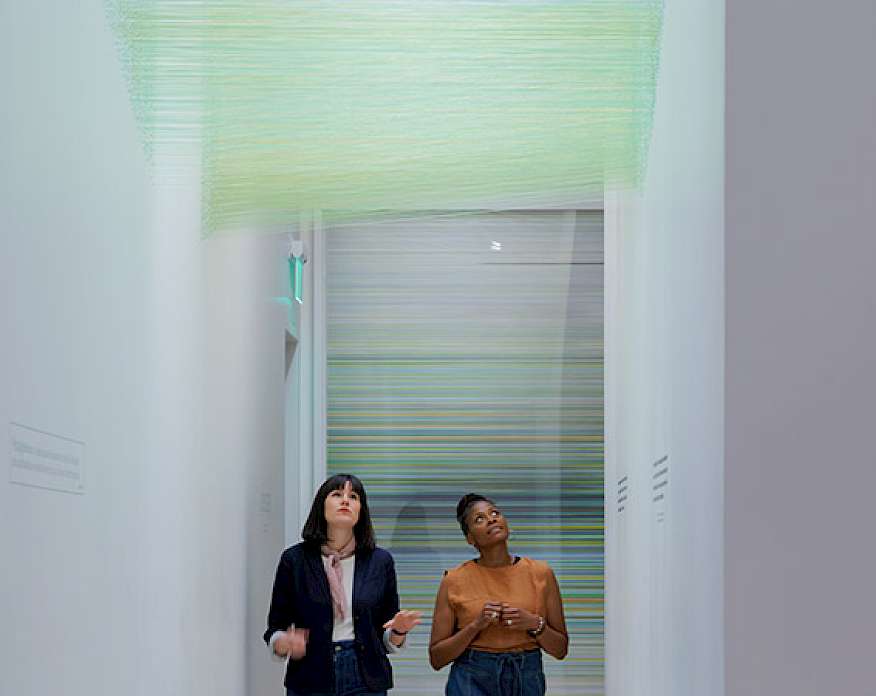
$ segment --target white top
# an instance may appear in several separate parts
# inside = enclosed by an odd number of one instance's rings
[[[355,555],[341,560],[343,575],[343,584],[348,611],[343,619],[334,618],[332,637],[333,642],[348,640],[353,640],[355,636],[353,617],[353,588],[355,569]],[[383,642],[389,653],[394,653],[405,646],[406,640],[398,647],[390,641],[391,629],[386,629],[383,636]],[[273,647],[277,638],[282,635],[282,631],[277,631],[270,637],[269,646],[272,656],[279,661],[286,661],[286,657],[277,656],[274,652]]]
[[[344,619],[338,619],[335,615],[333,624],[332,639],[333,642],[352,640],[355,638],[353,618],[353,582],[355,570],[355,554],[340,561],[343,575],[343,585],[347,609]]]

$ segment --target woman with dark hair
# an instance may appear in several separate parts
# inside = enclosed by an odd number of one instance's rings
[[[331,696],[381,696],[392,687],[392,673],[387,654],[403,646],[406,634],[419,622],[420,612],[400,611],[393,558],[388,552],[376,546],[364,488],[357,476],[339,474],[329,478],[318,490],[302,533],[303,541],[283,551],[278,565],[264,637],[275,657],[287,660],[285,683],[288,696],[308,695]]]
[[[453,662],[445,691],[448,696],[543,696],[546,686],[542,665],[542,650],[560,660],[567,655],[568,639],[559,587],[554,574],[546,563],[509,554],[507,543],[509,531],[505,518],[492,499],[472,493],[464,496],[457,505],[457,519],[468,542],[478,550],[480,556],[445,573],[437,594],[429,649],[430,663],[435,670]]]

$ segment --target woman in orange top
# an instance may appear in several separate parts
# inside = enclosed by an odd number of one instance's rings
[[[436,599],[429,650],[431,666],[437,670],[453,661],[446,689],[446,696],[542,696],[545,692],[545,679],[542,667],[541,650],[561,660],[567,655],[568,639],[559,587],[554,574],[546,563],[509,554],[507,543],[509,532],[505,518],[492,500],[477,494],[466,494],[457,505],[457,519],[468,542],[479,551],[479,557],[445,573]]]

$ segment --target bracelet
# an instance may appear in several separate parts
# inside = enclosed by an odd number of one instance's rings
[[[406,636],[408,632],[402,632],[398,631],[394,628],[391,628],[391,633],[398,636]]]
[[[528,630],[527,632],[531,637],[536,638],[544,632],[546,625],[545,617],[539,616],[539,622],[537,628]]]

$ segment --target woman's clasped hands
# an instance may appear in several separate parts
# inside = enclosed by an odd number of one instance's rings
[[[478,618],[478,626],[481,631],[488,626],[494,625],[507,630],[536,630],[540,624],[540,618],[525,609],[514,607],[504,602],[488,601],[484,605],[481,613]]]

